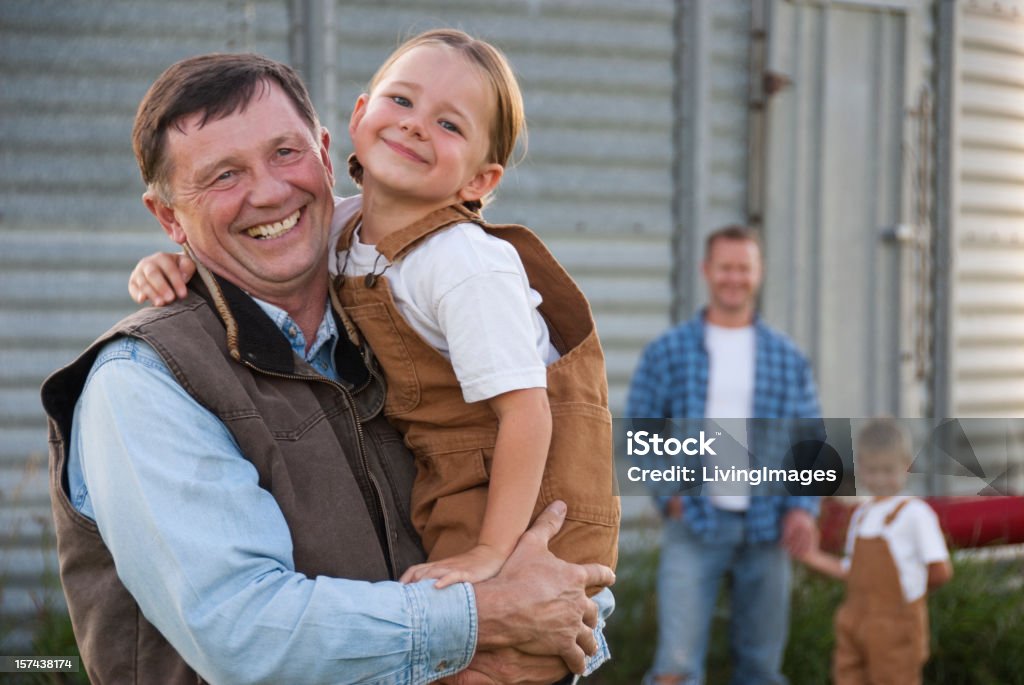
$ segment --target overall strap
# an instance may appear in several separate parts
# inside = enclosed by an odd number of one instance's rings
[[[911,501],[911,499],[906,499],[896,506],[892,512],[891,512],[885,517],[884,522],[886,526],[891,525],[900,513]]]

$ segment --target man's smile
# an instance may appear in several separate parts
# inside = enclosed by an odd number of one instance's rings
[[[289,216],[277,222],[253,226],[245,231],[249,236],[263,240],[277,238],[283,235],[292,229],[297,223],[301,215],[301,208]]]

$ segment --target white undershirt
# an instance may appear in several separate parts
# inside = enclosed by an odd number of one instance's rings
[[[705,417],[712,419],[745,419],[752,415],[755,369],[755,330],[753,325],[735,328],[705,323],[705,345],[709,358],[709,373]],[[744,481],[723,483],[711,481],[704,485],[714,507],[731,511],[744,511],[749,507],[750,491],[749,483]],[[746,432],[745,421],[728,421],[722,426],[729,435],[745,446],[746,442]],[[728,454],[735,458],[725,464],[725,454],[719,455],[721,463],[709,458],[706,463],[709,467],[716,464],[724,469],[733,466],[744,469],[749,467],[748,461],[734,463],[736,455],[731,449]]]
[[[926,593],[929,564],[947,560],[949,555],[936,514],[927,503],[916,498],[905,496],[895,496],[878,501],[873,500],[858,507],[850,521],[843,566],[848,570],[856,538],[883,538],[896,565],[905,602],[912,602]],[[910,500],[890,525],[885,525],[885,519],[902,501]]]
[[[344,252],[331,259],[332,274],[344,267],[346,276],[383,272],[396,305],[404,320],[427,342],[451,362],[467,402],[475,402],[517,389],[546,387],[546,366],[560,357],[550,342],[547,325],[537,310],[542,297],[530,286],[518,254],[509,242],[487,234],[478,224],[460,223],[430,236],[392,265],[373,246],[362,243],[356,230],[346,260]],[[359,208],[359,198],[351,198],[337,202],[331,237],[334,246],[342,228]]]

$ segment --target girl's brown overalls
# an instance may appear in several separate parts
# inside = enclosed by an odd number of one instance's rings
[[[913,685],[921,683],[921,670],[928,657],[929,631],[926,595],[908,604],[904,599],[897,567],[884,537],[864,538],[857,536],[847,579],[846,597],[835,617],[836,646],[832,666],[834,684],[839,685]],[[885,519],[885,525],[891,525],[910,499],[897,506]]]
[[[544,298],[539,309],[549,326],[551,342],[563,356],[547,368],[547,387],[553,422],[552,439],[534,516],[556,498],[568,502],[567,521],[550,546],[558,557],[577,563],[598,562],[615,567],[620,509],[614,490],[611,426],[603,355],[588,303],[580,290],[535,234],[520,225],[486,225],[480,216],[461,206],[449,206],[380,241],[375,247],[390,263],[400,259],[426,237],[455,224],[470,221],[515,246],[532,287]],[[432,561],[470,550],[477,542],[485,508],[488,478],[497,432],[497,419],[487,402],[466,403],[450,362],[420,337],[400,316],[385,276],[336,277],[335,290],[344,309],[379,360],[387,381],[386,415],[402,433],[417,462],[417,475],[412,493],[411,516]],[[346,250],[359,220],[358,215],[345,227],[337,247]]]

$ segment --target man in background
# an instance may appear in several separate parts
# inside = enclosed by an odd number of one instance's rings
[[[811,545],[817,503],[815,497],[753,495],[748,488],[723,490],[707,483],[699,495],[658,496],[664,523],[658,580],[659,636],[654,665],[644,682],[655,685],[697,685],[703,682],[711,620],[722,579],[731,577],[730,647],[733,665],[732,683],[739,685],[777,685],[787,682],[780,669],[787,636],[791,556],[802,555]],[[744,226],[727,226],[707,236],[702,272],[710,298],[705,308],[694,317],[668,331],[646,347],[631,385],[626,416],[638,419],[792,419],[817,417],[821,412],[809,363],[792,341],[757,318],[756,305],[763,274],[761,242],[756,232]]]

